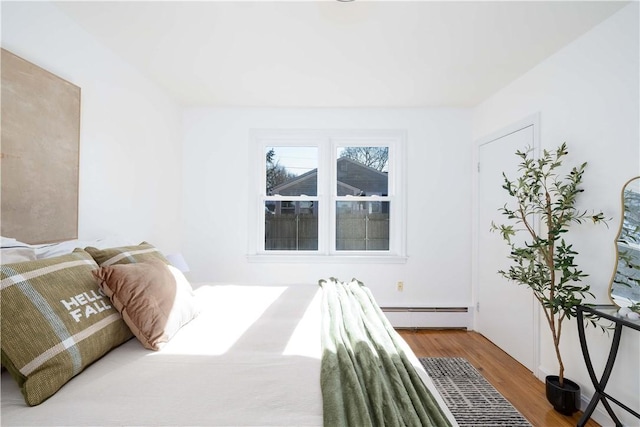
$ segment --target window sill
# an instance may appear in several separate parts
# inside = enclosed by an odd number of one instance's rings
[[[299,254],[295,255],[283,254],[249,254],[246,259],[251,263],[283,263],[306,264],[332,263],[357,264],[404,264],[408,261],[408,256],[388,255],[314,255]]]

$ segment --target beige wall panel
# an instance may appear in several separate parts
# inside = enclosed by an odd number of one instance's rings
[[[80,88],[23,59],[3,49],[1,53],[1,189],[0,224],[2,236],[15,238],[28,243],[43,243],[77,238],[78,220],[79,131],[80,123]]]

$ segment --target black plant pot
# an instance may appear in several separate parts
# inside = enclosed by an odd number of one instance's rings
[[[547,399],[552,405],[555,410],[564,415],[571,415],[580,409],[580,389],[579,385],[572,381],[564,377],[564,383],[561,388],[558,375],[551,375],[546,377],[546,395]]]

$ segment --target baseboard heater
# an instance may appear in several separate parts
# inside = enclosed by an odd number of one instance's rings
[[[445,329],[443,328],[462,329],[472,329],[473,322],[472,311],[470,307],[380,307],[395,328],[410,328],[415,329],[430,328]]]

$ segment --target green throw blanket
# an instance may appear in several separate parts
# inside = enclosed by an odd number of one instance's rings
[[[424,384],[400,345],[402,339],[393,328],[377,305],[369,289],[355,279],[348,283],[342,283],[332,278],[318,282],[323,289],[322,316],[322,343],[321,384],[323,400],[324,425],[328,427],[351,426],[363,426],[447,426],[451,425],[432,395]]]

